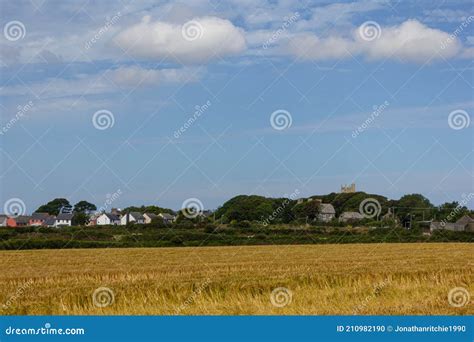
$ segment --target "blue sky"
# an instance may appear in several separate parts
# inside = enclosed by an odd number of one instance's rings
[[[281,197],[299,191],[301,197],[338,191],[341,184],[356,182],[358,189],[397,199],[405,193],[422,193],[435,203],[458,200],[473,192],[473,99],[474,13],[471,1],[367,1],[334,3],[330,1],[195,1],[179,2],[133,1],[69,2],[31,1],[2,2],[0,14],[4,34],[0,36],[1,200],[21,198],[28,213],[54,197],[66,197],[74,203],[85,198],[100,207],[116,192],[121,193],[111,206],[151,204],[178,209],[187,198],[198,198],[206,208],[215,208],[238,193]]]

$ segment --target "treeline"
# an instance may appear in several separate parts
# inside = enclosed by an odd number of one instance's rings
[[[82,248],[165,247],[218,246],[247,245],[269,245],[346,243],[433,242],[474,242],[474,234],[467,232],[435,231],[430,235],[425,235],[418,229],[408,230],[400,228],[391,229],[379,228],[369,229],[365,228],[345,229],[334,227],[319,227],[315,226],[293,227],[264,227],[259,226],[243,227],[217,226],[207,223],[201,223],[184,229],[182,225],[172,229],[165,229],[149,225],[86,227],[65,227],[61,229],[41,227],[27,227],[19,229],[0,228],[0,250],[49,249]]]
[[[400,223],[408,220],[415,221],[426,221],[438,219],[443,219],[447,222],[454,222],[461,217],[472,213],[466,206],[457,202],[448,202],[436,207],[427,198],[420,194],[408,194],[395,201],[380,195],[361,192],[353,193],[333,193],[325,195],[309,197],[314,201],[280,198],[270,198],[254,195],[242,195],[232,198],[216,211],[215,217],[224,223],[248,221],[270,222],[272,224],[299,223],[311,221],[316,218],[320,210],[319,200],[323,203],[332,204],[337,218],[344,212],[359,212],[361,203],[365,200],[375,200],[380,206],[380,214],[375,219],[380,218],[388,213],[392,213],[388,217],[396,218]]]

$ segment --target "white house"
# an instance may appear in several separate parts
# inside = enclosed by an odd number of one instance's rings
[[[67,226],[71,226],[72,224],[72,222],[73,214],[69,213],[59,213],[55,220],[54,226],[56,227]]]
[[[122,216],[120,225],[125,225],[128,223],[132,223],[143,224],[145,223],[145,219],[141,213],[137,212],[131,212]]]
[[[121,220],[119,217],[119,216],[109,213],[102,213],[101,215],[97,217],[96,221],[96,225],[119,225],[121,224]]]

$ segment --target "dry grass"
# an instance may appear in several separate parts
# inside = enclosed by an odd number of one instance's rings
[[[474,314],[473,303],[458,308],[448,305],[447,294],[452,287],[463,287],[472,292],[473,270],[473,245],[462,243],[426,244],[373,244],[227,247],[118,249],[2,251],[0,255],[0,314],[77,314],[81,315],[104,314],[283,314],[401,314]],[[92,294],[97,287],[108,287],[115,293],[115,303],[103,308],[95,307]],[[271,291],[277,287],[284,287],[292,291],[292,302],[283,307],[276,307],[270,302]]]

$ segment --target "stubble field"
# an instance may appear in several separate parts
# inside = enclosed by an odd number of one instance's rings
[[[362,244],[175,248],[103,249],[0,251],[0,314],[89,315],[103,314],[134,315],[154,314],[161,315],[190,314],[257,315],[290,314],[324,315],[380,314],[393,315],[422,314],[438,314],[459,315],[474,314],[474,306],[469,299],[474,278],[473,273],[474,245],[466,243]]]

